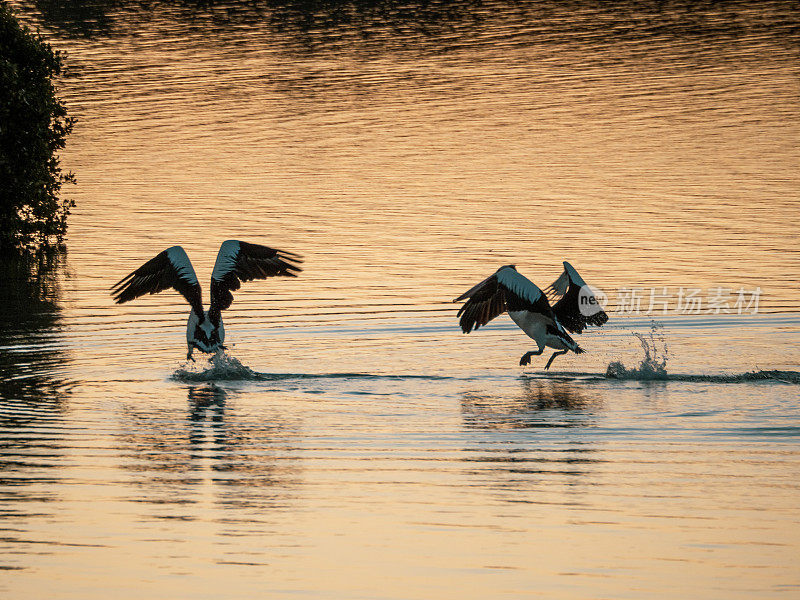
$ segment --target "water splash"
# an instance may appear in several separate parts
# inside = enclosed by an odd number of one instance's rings
[[[668,347],[663,324],[651,320],[651,328],[649,334],[633,333],[640,343],[644,352],[644,356],[638,367],[628,368],[620,361],[614,361],[609,364],[606,371],[606,378],[645,380],[664,380],[669,379],[666,367],[669,358]]]
[[[175,381],[186,382],[245,381],[267,381],[338,379],[377,380],[407,380],[412,379],[434,381],[460,379],[448,376],[417,374],[380,374],[349,372],[327,373],[268,373],[255,371],[227,353],[224,352],[210,356],[205,363],[187,363],[176,369],[170,378]]]
[[[257,380],[262,379],[261,375],[245,365],[229,354],[222,352],[211,356],[205,365],[187,364],[180,367],[172,374],[171,379],[186,382],[201,382],[247,380]]]
[[[732,374],[695,375],[691,374],[671,374],[667,372],[667,364],[669,356],[667,340],[662,323],[652,321],[649,334],[632,333],[640,342],[644,355],[639,365],[633,368],[628,368],[620,361],[612,361],[607,367],[605,378],[638,381],[670,381],[716,383],[746,383],[760,381],[770,381],[793,385],[800,384],[800,372],[796,371],[766,370],[757,369],[751,372]]]

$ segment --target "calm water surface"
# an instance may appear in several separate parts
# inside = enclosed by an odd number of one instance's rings
[[[61,93],[79,122],[61,161],[78,177],[66,258],[37,286],[6,276],[0,337],[0,592],[4,598],[523,598],[792,598],[800,596],[800,408],[800,248],[796,235],[800,190],[800,18],[792,2],[648,3],[471,2],[425,3],[157,2],[13,3],[22,17],[70,55]],[[186,304],[173,292],[120,306],[112,305],[107,288],[153,255],[177,242],[186,248],[202,281],[208,280],[219,243],[231,237],[298,251],[307,258],[302,278],[248,283],[225,316],[230,358],[218,365],[184,365]],[[551,373],[516,365],[531,343],[505,316],[470,337],[459,332],[451,299],[507,262],[544,287],[557,276],[564,258],[609,295],[610,323],[581,337],[588,353],[557,358]],[[679,288],[761,288],[758,314],[678,314]],[[667,289],[668,315],[628,314],[619,289],[639,287],[646,310],[652,288]],[[606,379],[606,368],[615,360],[626,364],[626,380]],[[653,382],[637,367],[664,364],[665,378]]]

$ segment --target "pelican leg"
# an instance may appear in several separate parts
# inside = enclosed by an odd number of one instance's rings
[[[544,349],[543,348],[536,351],[530,351],[525,354],[521,357],[519,362],[520,366],[525,366],[531,363],[531,356],[537,356],[542,354]]]
[[[565,350],[554,352],[553,354],[548,361],[545,367],[545,370],[548,370],[551,364],[556,356],[565,354],[569,351],[567,349],[563,349]]]

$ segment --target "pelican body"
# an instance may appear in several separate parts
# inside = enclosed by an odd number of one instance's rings
[[[528,352],[520,358],[519,365],[524,366],[530,364],[532,356],[542,355],[546,347],[556,350],[545,365],[545,370],[549,369],[555,357],[571,351],[577,354],[585,352],[566,331],[580,334],[587,325],[601,326],[609,319],[591,290],[573,267],[565,260],[563,273],[547,289],[558,301],[551,307],[545,292],[517,271],[514,265],[501,266],[495,273],[454,300],[456,302],[467,300],[457,314],[463,332],[468,333],[479,328],[504,312],[537,344],[537,350]]]
[[[187,359],[191,359],[192,350],[195,348],[204,353],[215,353],[227,347],[224,346],[225,332],[224,326],[221,317],[217,326],[213,324],[209,317],[209,311],[205,311],[201,317],[193,311],[191,311],[188,318],[186,335],[188,350]]]
[[[112,295],[116,303],[124,303],[146,294],[154,294],[172,287],[184,296],[191,307],[187,323],[187,360],[192,360],[193,349],[212,354],[224,349],[225,332],[221,312],[230,307],[233,300],[232,291],[238,290],[243,282],[277,276],[295,277],[302,270],[298,264],[303,259],[297,254],[236,240],[226,240],[220,247],[211,278],[211,302],[208,312],[203,309],[201,288],[190,260],[181,245],[170,247],[154,257],[112,287]]]

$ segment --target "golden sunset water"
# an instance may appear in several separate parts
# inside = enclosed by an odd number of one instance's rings
[[[791,598],[800,595],[800,407],[800,245],[796,239],[800,202],[800,18],[793,2],[648,3],[530,2],[339,3],[245,2],[95,2],[68,4],[12,1],[18,16],[69,55],[60,93],[78,122],[61,159],[77,175],[66,256],[45,303],[4,306],[0,351],[0,594],[4,598],[290,598],[392,599]],[[108,288],[150,258],[175,243],[185,247],[206,293],[217,249],[230,238],[296,251],[306,258],[300,278],[247,282],[224,315],[229,357],[216,367],[184,363],[188,304],[174,291],[115,306]],[[579,336],[586,354],[561,356],[544,372],[545,355],[523,369],[518,358],[535,345],[505,316],[466,336],[459,330],[453,299],[507,263],[544,288],[560,274],[565,259],[607,296],[608,324]],[[605,377],[612,364],[623,363],[622,379]]]

